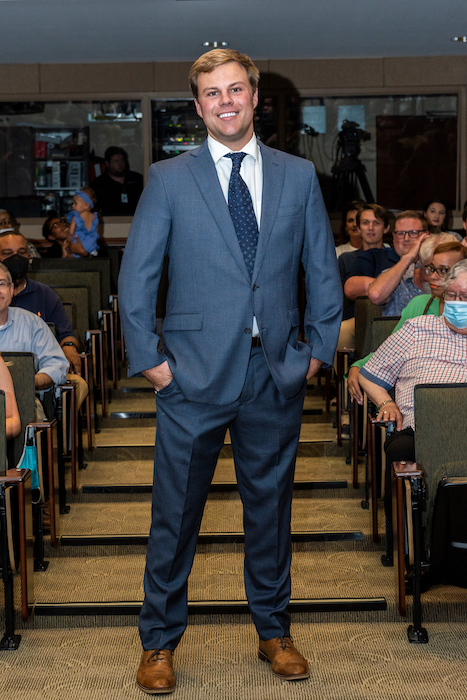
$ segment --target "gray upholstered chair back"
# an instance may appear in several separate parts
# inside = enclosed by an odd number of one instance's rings
[[[392,333],[395,327],[399,321],[400,317],[387,316],[387,317],[380,316],[372,319],[371,330],[371,345],[372,343],[371,351],[375,351]]]
[[[98,329],[98,311],[103,308],[108,308],[108,298],[104,305],[102,303],[102,294],[99,271],[87,271],[41,270],[29,273],[30,278],[48,285],[54,288],[75,287],[86,287],[88,291],[89,319],[86,329]]]
[[[7,450],[6,427],[5,395],[3,390],[0,390],[0,476],[5,476],[6,472],[7,464]]]
[[[23,450],[25,434],[25,429],[27,424],[35,421],[35,380],[34,357],[32,353],[20,352],[2,352],[2,357],[7,365],[12,377],[18,409],[21,421],[21,430],[19,435],[8,443],[8,449],[9,467],[12,468],[16,466],[21,456]]]
[[[415,420],[415,445],[416,459],[424,468],[427,493],[427,504],[425,520],[429,530],[437,487],[443,477],[467,476],[467,434],[464,428],[464,419],[467,414],[467,384],[422,384],[416,386],[414,392]]]
[[[361,359],[372,351],[372,319],[383,315],[380,307],[372,303],[368,297],[358,297],[355,301],[355,349],[357,359]]]
[[[107,308],[108,304],[108,299],[114,287],[111,280],[111,263],[109,259],[92,257],[84,259],[65,259],[61,258],[53,259],[49,258],[33,259],[31,267],[33,272],[40,271],[46,271],[85,272],[96,272],[99,274],[101,291],[100,304],[100,308]]]
[[[90,329],[89,322],[89,293],[88,288],[84,286],[80,287],[66,286],[54,286],[54,290],[58,295],[63,303],[68,316],[82,347],[84,347],[85,337],[86,331]]]

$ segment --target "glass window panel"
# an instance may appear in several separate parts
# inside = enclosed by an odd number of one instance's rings
[[[457,128],[458,110],[457,95],[381,95],[373,96],[318,97],[300,99],[300,116],[296,114],[297,100],[296,95],[288,99],[286,150],[312,160],[316,167],[329,211],[338,211],[345,201],[358,197],[378,202],[390,209],[422,208],[427,198],[434,196],[444,199],[452,209],[458,207],[457,170]],[[325,133],[318,126],[312,108],[321,107],[321,121],[325,113]],[[299,139],[291,139],[289,134],[296,134],[299,128]],[[341,129],[342,118],[348,119]]]
[[[91,185],[94,178],[103,172],[105,150],[110,146],[119,146],[127,152],[131,169],[140,173],[144,170],[142,119],[141,104],[139,100],[89,101],[0,103],[0,206],[13,209],[16,216],[44,216],[55,210],[61,215],[71,210],[72,193],[78,186]]]
[[[193,99],[181,100],[161,99],[152,101],[152,162],[169,158],[197,147],[204,143],[207,133],[203,121],[196,113]],[[255,131],[265,144],[277,146],[277,97],[262,97],[259,101],[255,114]]]

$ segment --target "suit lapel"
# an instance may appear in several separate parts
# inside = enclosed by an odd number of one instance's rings
[[[263,186],[261,212],[261,219],[259,233],[258,243],[253,274],[253,280],[257,277],[264,257],[275,220],[283,188],[284,171],[283,167],[275,156],[275,150],[266,147],[259,141],[262,158],[263,180]]]
[[[188,161],[188,165],[199,188],[204,200],[222,235],[228,248],[242,273],[249,280],[249,276],[238,241],[235,229],[219,181],[213,160],[206,142],[201,148],[191,153],[193,157]]]

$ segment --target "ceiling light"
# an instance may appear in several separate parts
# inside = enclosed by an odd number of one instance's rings
[[[209,42],[207,41],[202,44],[204,47],[217,48],[222,47],[226,47],[229,45],[228,42],[222,41],[217,41]]]
[[[467,36],[456,36],[452,38],[451,41],[456,42],[458,42],[467,43]]]

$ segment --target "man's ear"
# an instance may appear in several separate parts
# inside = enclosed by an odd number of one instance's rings
[[[253,103],[255,110],[258,104],[259,97],[258,96],[258,89],[256,89],[253,95]]]
[[[202,111],[200,106],[199,103],[195,97],[194,100],[195,106],[198,116],[201,118],[203,118]]]

